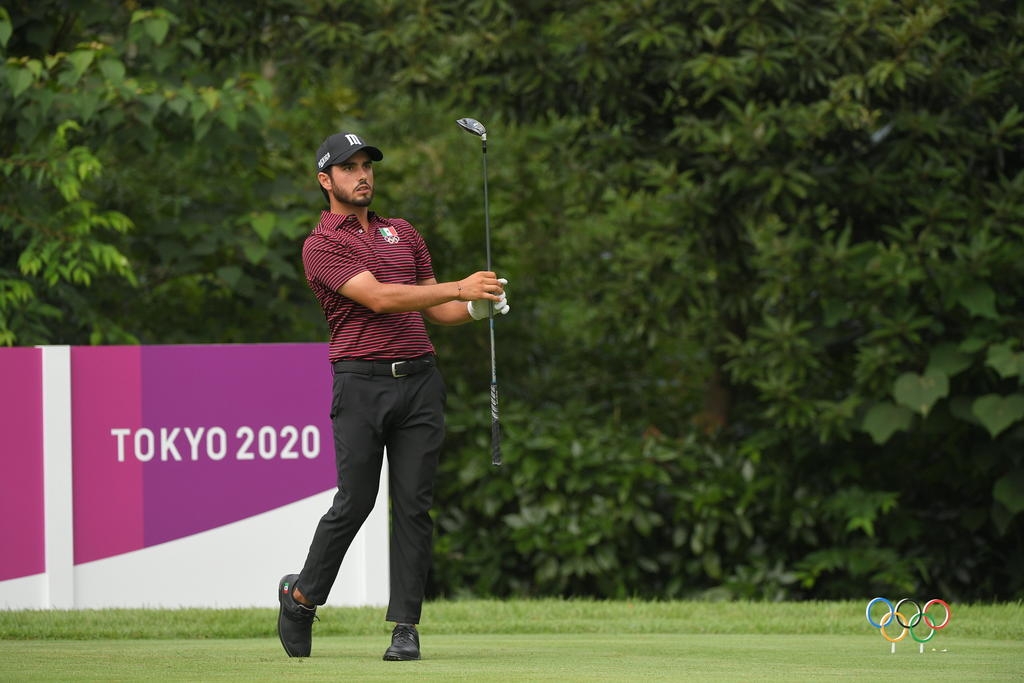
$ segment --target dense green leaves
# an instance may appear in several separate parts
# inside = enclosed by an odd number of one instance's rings
[[[1021,443],[1024,438],[1024,153],[1024,15],[1018,6],[985,2],[621,1],[257,2],[243,8],[169,0],[135,12],[101,3],[16,3],[0,14],[0,174],[0,344],[249,341],[322,339],[324,326],[303,281],[297,250],[321,205],[308,160],[324,134],[356,128],[384,148],[375,208],[408,218],[428,236],[439,278],[456,278],[483,265],[480,150],[453,126],[459,116],[478,117],[489,129],[491,217],[496,267],[511,280],[512,315],[496,323],[507,466],[498,472],[487,465],[487,337],[481,326],[433,332],[451,389],[450,436],[437,496],[438,548],[432,591],[455,594],[838,597],[897,590],[959,598],[1019,597],[1023,589]]]
[[[8,343],[74,343],[284,340],[314,336],[316,316],[296,306],[305,300],[293,242],[306,228],[302,216],[286,212],[296,190],[277,198],[274,235],[267,231],[265,218],[250,229],[253,202],[273,193],[275,160],[265,135],[273,89],[265,79],[235,65],[210,66],[195,30],[177,12],[189,13],[188,4],[134,11],[110,11],[105,3],[78,3],[73,9],[56,3],[23,3],[13,15],[14,32],[0,76],[13,85],[0,103],[5,142],[0,150],[0,168],[9,179],[0,192],[0,224],[6,234],[0,276],[23,284],[18,295],[0,298],[0,329]]]
[[[378,77],[431,96],[487,109],[518,124],[507,131],[559,149],[546,167],[536,166],[536,145],[519,147],[512,163],[528,170],[514,186],[521,209],[530,212],[532,230],[501,244],[502,263],[544,280],[543,291],[528,291],[538,313],[520,350],[537,352],[517,388],[539,409],[564,410],[579,420],[572,398],[585,391],[591,409],[628,434],[650,429],[681,439],[699,425],[717,435],[716,442],[786,463],[780,487],[791,492],[760,518],[763,527],[782,525],[797,505],[814,511],[801,547],[790,538],[776,557],[812,594],[848,594],[870,584],[911,589],[916,582],[971,592],[942,552],[920,561],[914,543],[941,522],[965,549],[983,528],[993,536],[982,556],[997,564],[1019,555],[1020,526],[992,505],[996,478],[1018,460],[1021,432],[1014,395],[1020,373],[1012,351],[1021,336],[1022,266],[1020,79],[1020,12],[966,1],[907,6],[894,3],[636,3],[563,3],[548,21],[519,6],[491,5],[486,30],[446,33],[391,26],[433,46],[420,61],[395,52],[359,65]],[[923,471],[925,481],[972,481],[960,513],[952,516],[917,493]],[[675,477],[667,487],[679,498],[693,484]],[[566,542],[550,540],[552,571]],[[911,555],[895,570],[894,547]],[[554,121],[564,129],[559,137],[543,135]],[[513,537],[522,534],[525,517],[514,517]],[[502,213],[498,225],[522,220]],[[802,483],[815,494],[792,495]]]

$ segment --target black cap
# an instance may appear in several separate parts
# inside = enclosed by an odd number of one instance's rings
[[[322,172],[330,166],[342,163],[361,150],[366,150],[372,160],[379,161],[383,158],[382,152],[377,148],[365,143],[361,137],[353,133],[337,133],[325,139],[321,144],[316,154],[316,161],[317,173]]]

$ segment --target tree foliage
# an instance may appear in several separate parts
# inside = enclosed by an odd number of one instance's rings
[[[0,68],[0,82],[7,84],[0,105],[0,124],[5,132],[0,148],[0,170],[6,179],[0,192],[0,226],[5,234],[0,275],[0,333],[7,344],[217,341],[247,341],[254,334],[269,341],[312,337],[316,317],[297,314],[302,280],[294,267],[295,241],[305,230],[305,213],[288,213],[296,189],[291,181],[283,185],[292,194],[278,195],[277,171],[292,172],[295,160],[280,161],[264,132],[272,116],[273,87],[254,65],[216,61],[220,38],[187,23],[181,7],[145,9],[100,2],[34,3],[17,3],[7,14],[6,62]]]
[[[450,386],[450,439],[438,493],[435,594],[840,597],[898,590],[962,600],[1021,596],[1024,564],[1024,387],[1024,112],[1024,14],[1016,4],[976,0],[811,2],[718,0],[346,2],[255,2],[242,9],[168,0],[151,9],[84,3],[16,3],[0,15],[0,127],[0,234],[0,343],[247,342],[322,338],[323,328],[302,278],[297,249],[319,206],[310,161],[319,139],[338,128],[358,128],[383,148],[377,201],[382,212],[405,216],[427,234],[440,278],[455,278],[483,264],[480,149],[453,124],[469,115],[486,123],[495,266],[511,280],[512,315],[498,322],[498,362],[507,465],[497,472],[487,466],[487,339],[481,330],[443,329],[433,332]]]

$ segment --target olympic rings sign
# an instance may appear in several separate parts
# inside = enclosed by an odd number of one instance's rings
[[[887,598],[877,597],[868,602],[865,613],[868,623],[879,631],[886,640],[894,644],[904,639],[909,632],[914,641],[922,644],[932,639],[936,633],[950,624],[952,613],[949,604],[940,599],[929,600],[922,608],[918,602],[910,598],[903,598],[894,605]],[[872,618],[872,607],[878,604],[886,605],[886,610],[877,621]],[[937,615],[928,611],[939,605],[944,611],[944,618],[937,622]],[[930,630],[926,637],[919,636],[915,629],[921,627],[922,621]],[[887,628],[893,622],[900,628],[899,636],[891,636]],[[915,611],[909,618],[901,611],[905,605],[911,605]]]

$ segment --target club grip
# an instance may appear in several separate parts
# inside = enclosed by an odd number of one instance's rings
[[[492,465],[497,466],[502,466],[502,461],[500,439],[500,423],[496,420],[492,420],[491,438],[492,448]]]
[[[492,453],[492,465],[499,466],[502,464],[500,441],[500,428],[498,406],[498,400],[496,379],[492,375],[492,382],[490,388],[490,403],[492,423],[491,437]]]

